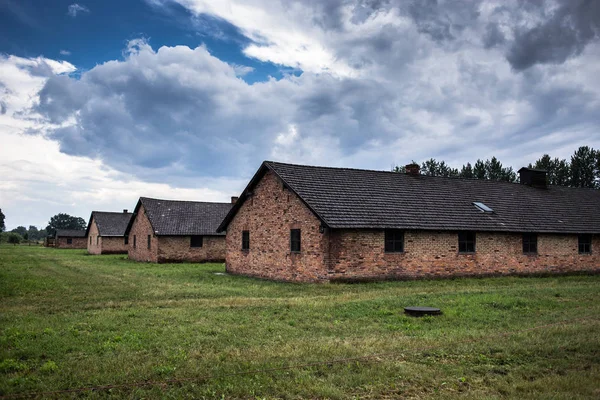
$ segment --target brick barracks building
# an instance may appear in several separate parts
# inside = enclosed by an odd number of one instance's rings
[[[225,234],[216,231],[219,224],[232,207],[232,203],[217,203],[155,199],[145,197],[141,197],[136,205],[133,217],[128,225],[125,233],[128,237],[128,255],[130,259],[138,261],[163,263],[170,262],[223,262],[225,258]]]
[[[524,168],[520,170],[520,184],[494,181],[423,176],[416,165],[409,165],[405,173],[293,165],[266,161],[260,167],[217,230],[227,233],[226,270],[231,273],[285,281],[314,281],[399,279],[520,274],[561,273],[579,271],[600,272],[600,190],[547,186],[545,172]]]
[[[86,230],[74,230],[58,229],[55,234],[54,247],[58,248],[69,249],[86,249]]]
[[[88,254],[126,254],[128,251],[128,245],[127,236],[125,236],[125,231],[133,214],[124,209],[122,213],[116,212],[109,212],[93,211],[90,217],[86,232]]]

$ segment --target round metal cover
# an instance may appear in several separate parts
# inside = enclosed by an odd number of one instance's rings
[[[438,308],[428,307],[414,307],[410,306],[412,307],[405,307],[404,309],[406,314],[408,314],[414,316],[435,315],[440,315],[442,311]]]

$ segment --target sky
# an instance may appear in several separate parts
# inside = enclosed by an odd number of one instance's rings
[[[392,166],[435,158],[458,168],[466,163],[495,156],[505,165],[517,169],[547,154],[566,159],[580,146],[600,147],[600,2],[584,0],[513,1],[301,0],[164,0],[92,1],[0,0],[0,204],[9,230],[19,225],[45,227],[51,216],[63,212],[88,219],[92,210],[132,210],[140,196],[201,201],[226,201],[240,193],[263,160],[330,166],[390,170]]]

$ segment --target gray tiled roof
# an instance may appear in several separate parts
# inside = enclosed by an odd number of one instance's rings
[[[232,210],[219,228],[224,229],[253,187],[267,170],[273,171],[291,190],[295,192],[325,225],[331,228],[387,228],[441,230],[467,230],[490,231],[574,233],[600,233],[600,190],[550,186],[545,189],[512,183],[480,180],[423,176],[413,176],[392,172],[296,165],[265,161]],[[485,213],[474,207],[473,202],[481,202],[493,209],[494,213]]]
[[[56,236],[59,237],[85,237],[86,235],[86,230],[74,230],[58,229],[56,232]]]
[[[125,236],[125,231],[133,214],[132,213],[118,212],[111,212],[93,211],[90,218],[86,232],[86,236],[89,232],[90,226],[93,217],[99,231],[100,236]]]
[[[138,212],[140,203],[143,205],[151,224],[157,235],[222,235],[225,233],[217,233],[216,229],[220,223],[232,207],[232,203],[219,203],[187,201],[152,199],[154,198],[141,197],[135,212]]]

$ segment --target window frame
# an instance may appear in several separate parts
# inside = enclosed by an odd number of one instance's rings
[[[137,242],[136,238],[137,239],[136,235],[133,235],[133,248],[136,249],[137,247]]]
[[[522,234],[522,248],[523,254],[530,255],[534,255],[538,254],[538,237],[537,233],[531,232],[527,232]],[[534,248],[532,251],[532,243]]]
[[[301,229],[290,229],[290,252],[293,253],[300,253],[302,248],[301,243]],[[294,236],[297,235],[297,238]]]
[[[458,254],[472,254],[476,253],[476,231],[459,231],[457,237],[458,235]],[[464,244],[465,250],[462,250],[460,246]],[[472,250],[469,249],[469,244],[472,244]],[[468,235],[472,235],[472,239],[469,239]]]
[[[191,235],[190,238],[190,248],[202,248],[203,246],[203,235]],[[194,237],[197,241],[199,237],[199,246],[198,243],[194,244]]]
[[[73,239],[71,238],[67,238],[67,244],[72,244]]]
[[[384,253],[403,253],[404,251],[405,231],[398,229],[385,229],[384,234]],[[399,243],[400,249],[397,248]]]
[[[147,249],[151,249],[151,235],[147,235]]]
[[[242,233],[242,248],[240,248],[244,251],[249,251],[250,249],[250,234],[249,230],[243,230]]]
[[[129,240],[127,239],[129,239],[128,235],[125,235],[124,238],[124,245],[128,245],[129,244]]]
[[[99,244],[99,235],[97,235],[96,238],[96,246],[100,245]]]
[[[583,255],[593,254],[592,253],[592,235],[590,234],[579,234],[578,237],[578,254]],[[587,241],[582,241],[587,238]],[[583,251],[582,249],[583,246]],[[586,249],[587,246],[587,251]]]
[[[92,245],[92,237],[90,234],[89,239],[89,245]]]

